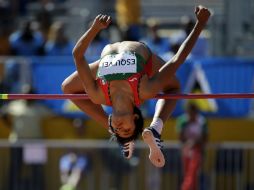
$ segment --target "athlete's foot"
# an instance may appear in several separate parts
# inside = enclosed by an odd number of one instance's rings
[[[161,142],[160,135],[155,129],[151,128],[145,128],[142,134],[143,139],[146,144],[148,144],[150,150],[149,157],[149,158],[153,165],[154,165],[157,167],[162,167],[165,165],[165,161],[164,156],[161,150],[162,147]]]

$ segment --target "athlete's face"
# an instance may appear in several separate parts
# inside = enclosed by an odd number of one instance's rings
[[[135,125],[134,121],[135,117],[139,117],[135,114],[131,114],[127,113],[129,114],[112,114],[112,122],[111,124],[116,134],[120,136],[121,137],[126,138],[131,137],[135,129]]]

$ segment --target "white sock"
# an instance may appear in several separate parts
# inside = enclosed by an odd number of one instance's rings
[[[150,127],[151,127],[156,130],[159,134],[161,134],[163,126],[163,122],[160,118],[156,117],[158,118],[153,118],[152,123],[151,121]]]

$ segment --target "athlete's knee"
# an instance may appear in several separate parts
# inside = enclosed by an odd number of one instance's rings
[[[81,93],[85,93],[85,89],[81,84],[79,80],[76,80],[72,78],[67,78],[62,82],[61,86],[62,92],[65,94],[70,94]]]
[[[173,77],[175,78],[169,82],[166,87],[165,89],[164,87],[164,92],[168,93],[172,92],[177,93],[181,91],[181,86],[180,82],[177,77]]]
[[[69,81],[67,80],[69,79],[65,79],[62,83],[61,86],[62,92],[66,94],[71,93],[72,93],[71,90],[71,86]]]

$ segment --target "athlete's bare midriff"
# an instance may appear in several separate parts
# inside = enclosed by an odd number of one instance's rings
[[[140,42],[128,41],[124,41],[122,42],[118,42],[105,46],[102,52],[101,57],[102,57],[109,54],[114,53],[119,53],[127,51],[130,51],[135,52],[140,55],[147,61],[150,55],[149,49],[142,43]]]

